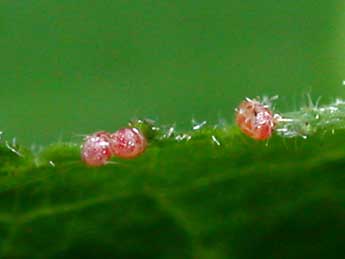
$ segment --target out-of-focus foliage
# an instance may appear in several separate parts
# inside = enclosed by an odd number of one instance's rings
[[[280,95],[282,109],[290,110],[298,107],[304,93],[310,93],[315,97],[322,96],[326,99],[337,95],[344,97],[344,29],[344,0],[317,1],[281,1],[271,0],[259,1],[227,0],[177,0],[173,1],[149,0],[132,1],[124,0],[109,1],[77,0],[42,1],[32,0],[0,0],[0,102],[3,108],[0,113],[0,130],[7,132],[26,145],[37,144],[48,144],[59,140],[70,141],[71,134],[84,134],[97,129],[114,130],[135,116],[152,117],[164,123],[176,122],[180,125],[187,125],[192,117],[216,122],[219,117],[231,119],[233,109],[245,96]]]

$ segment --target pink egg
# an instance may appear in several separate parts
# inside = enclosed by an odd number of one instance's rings
[[[147,141],[145,137],[138,129],[134,128],[122,128],[111,135],[112,142],[111,147],[112,154],[120,158],[129,159],[135,158],[142,154],[145,150],[147,146]]]
[[[275,124],[274,117],[272,113],[269,108],[265,106],[261,103],[255,100],[247,99],[241,103],[236,111],[236,122],[239,127],[243,133],[252,138],[256,140],[265,140],[271,137]]]
[[[81,155],[82,159],[88,166],[92,166],[95,167],[105,165],[106,163],[110,158],[112,154],[111,151],[111,138],[109,133],[102,131],[100,131],[86,137],[84,143],[81,148]]]

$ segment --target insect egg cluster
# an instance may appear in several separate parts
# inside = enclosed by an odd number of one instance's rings
[[[134,128],[122,128],[114,133],[110,133],[103,131],[97,132],[85,137],[83,145],[81,147],[81,155],[82,159],[88,166],[92,166],[96,167],[101,166],[106,164],[112,156],[125,159],[130,159],[135,158],[142,154],[146,150],[147,142],[145,136],[138,129]]]
[[[81,155],[82,159],[87,165],[95,167],[105,165],[112,157],[116,157],[124,159],[132,159],[139,156],[146,150],[147,144],[147,140],[143,133],[135,125],[130,124],[131,127],[120,129],[113,133],[102,131],[97,132],[85,137],[83,145],[81,147]],[[278,122],[282,121],[281,117],[277,114],[273,114],[270,108],[270,105],[264,105],[265,101],[261,102],[255,99],[246,98],[239,106],[236,110],[236,123],[242,132],[251,138],[260,141],[269,139],[276,128]],[[142,121],[135,121],[142,126],[143,126]],[[145,120],[144,124],[149,123]],[[153,124],[150,121],[149,125]]]

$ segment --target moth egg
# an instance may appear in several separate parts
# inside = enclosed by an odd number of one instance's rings
[[[100,166],[105,165],[106,163],[110,158],[112,154],[111,151],[111,139],[110,134],[104,131],[100,131],[86,137],[83,144],[81,148],[81,156],[83,161],[89,166],[97,167]]]
[[[145,137],[138,129],[134,128],[122,128],[117,131],[111,135],[112,142],[111,143],[111,150],[113,155],[120,158],[129,159],[135,158],[142,154],[145,150],[147,146],[147,141]]]
[[[270,109],[259,102],[255,100],[247,99],[242,102],[236,110],[236,122],[242,132],[248,136],[255,140],[265,140],[271,137],[275,124],[273,115]]]

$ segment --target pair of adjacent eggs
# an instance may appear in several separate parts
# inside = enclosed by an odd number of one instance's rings
[[[92,166],[101,166],[107,163],[112,156],[117,157],[128,159],[134,158],[138,156],[145,151],[147,144],[146,138],[144,136],[138,129],[134,128],[123,128],[111,134],[107,132],[103,131],[97,132],[93,134],[86,137],[81,149],[81,156],[83,160],[87,165]]]
[[[86,137],[82,148],[81,155],[84,162],[90,166],[103,166],[113,156],[126,159],[136,158],[137,157],[144,152],[147,146],[147,141],[144,135],[137,128],[123,128],[111,134],[105,131],[97,132]],[[276,120],[269,108],[258,101],[247,98],[246,100],[242,102],[236,110],[236,122],[242,132],[248,136],[255,140],[265,140],[271,137],[273,131],[276,124]]]

